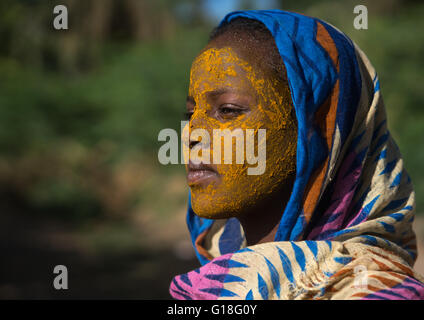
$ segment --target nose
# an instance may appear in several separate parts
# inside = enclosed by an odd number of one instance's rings
[[[209,131],[208,128],[206,119],[207,115],[206,111],[197,109],[192,115],[189,123],[190,131],[192,131],[196,129],[203,129]],[[202,143],[201,138],[202,137],[193,137],[190,133],[189,142],[189,149],[191,149],[196,145],[200,143]],[[202,142],[206,144],[206,141]]]

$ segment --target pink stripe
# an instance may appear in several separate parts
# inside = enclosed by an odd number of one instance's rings
[[[352,165],[357,155],[355,152],[351,152],[346,158],[338,174],[334,189],[335,191],[331,200],[332,202],[330,206],[326,211],[321,219],[321,223],[318,223],[318,226],[313,229],[307,239],[313,239],[323,232],[333,229],[337,229],[341,227],[349,210],[348,209],[356,190],[355,184],[360,176],[362,169],[362,165],[359,165],[346,176],[349,169]],[[328,220],[333,213],[341,213],[335,220],[324,224],[324,221]]]
[[[393,300],[399,300],[403,299],[414,300],[420,300],[424,298],[424,285],[418,284],[416,280],[409,277],[407,277],[402,283],[391,288],[382,291],[388,291],[386,292],[377,291],[373,294],[379,296]],[[365,300],[376,299],[372,297],[368,298],[366,296],[363,299]],[[403,298],[399,297],[393,294],[401,295]],[[411,287],[409,289],[404,287]]]
[[[391,300],[405,300],[408,298],[400,298],[400,297],[385,293],[377,292],[375,292],[369,295],[375,295],[375,297],[370,297],[366,296],[361,299],[362,300],[378,300],[379,297],[384,298]]]
[[[173,282],[171,282],[170,291],[171,296],[177,299],[185,299],[184,295],[188,296],[192,299],[197,300],[216,300],[219,296],[206,292],[200,290],[205,289],[211,288],[218,289],[222,289],[224,285],[222,282],[216,280],[212,280],[205,277],[205,275],[218,274],[228,274],[229,269],[218,265],[212,262],[230,259],[233,253],[230,253],[219,257],[215,259],[198,269],[201,272],[192,271],[186,274],[187,276],[192,285],[192,287],[188,284],[181,280],[181,275],[174,278],[180,288],[181,288],[185,291],[181,291]],[[172,291],[175,290],[176,292]]]

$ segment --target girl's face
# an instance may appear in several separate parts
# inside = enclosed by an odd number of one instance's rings
[[[230,46],[222,47],[207,47],[193,62],[190,75],[189,95],[187,99],[187,111],[190,117],[188,135],[195,129],[204,129],[209,133],[210,141],[192,137],[189,142],[189,150],[197,149],[200,157],[209,151],[211,164],[194,165],[191,161],[186,167],[188,184],[191,190],[191,202],[193,210],[198,216],[215,219],[238,217],[275,197],[288,183],[295,173],[296,145],[297,136],[296,121],[293,116],[289,89],[243,58]],[[213,129],[228,129],[232,132],[240,128],[244,134],[244,161],[236,163],[236,138],[232,139],[232,164],[224,163],[225,147],[221,154],[220,164],[213,164],[214,143],[213,136]],[[246,139],[250,139],[246,133],[246,129],[254,129],[253,142],[256,157],[259,149],[266,150],[265,167],[262,174],[248,174],[248,168],[253,168],[261,164],[248,164],[247,160]],[[258,142],[258,129],[266,129],[266,138]],[[195,162],[191,151],[190,160]]]

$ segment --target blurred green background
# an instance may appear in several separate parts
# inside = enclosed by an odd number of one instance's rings
[[[167,289],[172,276],[197,266],[185,227],[187,189],[182,165],[162,166],[157,162],[158,134],[162,128],[179,128],[184,110],[191,61],[205,44],[212,27],[229,11],[240,9],[285,9],[318,17],[335,25],[353,39],[366,53],[378,72],[388,114],[389,127],[400,148],[416,189],[418,214],[424,211],[424,150],[423,145],[424,123],[424,32],[424,5],[422,1],[390,0],[357,1],[277,0],[248,1],[238,0],[158,0],[72,0],[52,1],[30,0],[1,0],[0,6],[0,248],[3,254],[0,269],[0,298],[168,298]],[[55,291],[52,286],[54,265],[65,264],[69,270],[69,291]],[[53,30],[53,7],[58,4],[66,4],[69,15],[69,30]],[[356,30],[353,26],[353,7],[364,3],[368,9],[368,30]]]

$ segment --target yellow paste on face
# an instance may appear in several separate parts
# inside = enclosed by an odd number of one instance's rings
[[[257,156],[258,129],[266,129],[266,171],[260,175],[247,175],[247,168],[257,166],[246,163],[246,153],[244,164],[236,164],[235,138],[233,142],[233,164],[224,164],[224,151],[221,152],[221,164],[217,164],[217,170],[220,175],[219,181],[214,181],[206,186],[196,185],[191,186],[191,201],[194,212],[201,217],[216,219],[235,217],[239,216],[259,203],[268,199],[282,188],[281,187],[295,171],[296,145],[297,134],[295,120],[291,115],[290,94],[288,87],[280,85],[277,79],[272,80],[243,59],[230,47],[217,48],[213,47],[205,50],[193,62],[190,77],[189,95],[193,97],[196,103],[193,114],[190,120],[190,130],[203,128],[208,131],[210,138],[210,149],[211,163],[213,159],[213,129],[225,129],[234,130],[238,128],[242,129],[246,138],[246,129],[255,129],[255,156]],[[240,96],[247,95],[253,98],[254,103],[249,105],[250,111],[227,120],[213,116],[213,111],[218,106],[213,106],[207,97],[206,93],[223,88],[230,88],[236,91]]]

